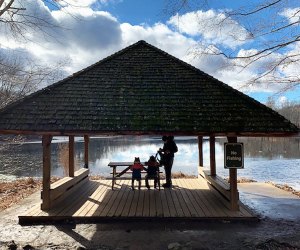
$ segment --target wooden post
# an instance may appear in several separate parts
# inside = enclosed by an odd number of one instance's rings
[[[203,138],[202,136],[198,136],[198,142],[199,158],[199,166],[203,166]]]
[[[74,136],[72,135],[73,136],[69,136],[69,177],[74,177]]]
[[[84,167],[87,168],[88,168],[89,156],[89,137],[88,135],[84,135],[84,140],[85,150],[84,148],[85,152],[84,150],[85,162]]]
[[[238,201],[239,201],[237,185],[237,169],[231,168],[233,169],[229,169],[229,173],[230,189],[230,196],[231,210],[234,211],[238,211],[239,209]],[[229,143],[236,143],[237,141],[237,137],[227,137]]]
[[[43,135],[42,139],[43,153],[43,181],[42,200],[41,209],[44,210],[50,209],[51,205],[50,196],[50,187],[51,167],[51,144],[52,136],[48,135]]]
[[[214,136],[210,136],[210,172],[211,176],[215,176],[216,174],[216,169],[215,152],[215,138]]]

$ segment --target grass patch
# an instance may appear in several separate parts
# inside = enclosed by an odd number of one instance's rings
[[[36,178],[31,177],[27,178],[22,178],[9,182],[0,182],[0,211],[2,211],[8,208],[34,193],[42,189],[42,179],[40,178]],[[52,183],[60,179],[59,177],[51,177],[51,183]]]
[[[172,177],[173,179],[188,178],[197,178],[197,176],[193,175],[188,175],[181,172],[174,172],[176,173],[172,173]]]
[[[252,179],[241,177],[237,179],[237,183],[250,183],[257,182],[257,181]],[[225,181],[229,183],[229,178],[224,178]]]
[[[29,178],[19,179],[16,180],[11,182],[4,182],[0,183],[0,211],[4,210],[12,205],[17,203],[21,200],[27,197],[33,193],[41,189],[42,185],[42,179],[37,179],[30,177]]]

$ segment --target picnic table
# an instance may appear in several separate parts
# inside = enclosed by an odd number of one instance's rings
[[[135,163],[131,162],[109,162],[108,166],[112,168],[112,188],[113,190],[115,183],[116,185],[116,179],[120,177],[126,173],[130,170],[130,166],[131,166]],[[117,172],[117,168],[119,167],[123,167],[121,172]],[[148,162],[140,162],[145,166],[147,166]],[[144,172],[141,173],[146,173],[147,170],[144,166]]]

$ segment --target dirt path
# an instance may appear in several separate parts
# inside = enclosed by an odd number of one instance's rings
[[[300,249],[300,211],[300,198],[271,186],[259,186],[264,184],[256,184],[252,185],[238,186],[241,193],[241,199],[248,201],[248,205],[258,213],[262,218],[260,222],[245,223],[230,223],[226,221],[219,222],[175,223],[157,223],[87,224],[75,225],[69,224],[53,226],[40,225],[36,226],[23,226],[18,225],[17,215],[29,209],[34,203],[39,201],[39,192],[23,200],[19,204],[0,212],[0,249],[17,249],[48,249],[144,249],[243,249]],[[292,209],[294,212],[293,216],[287,216]],[[287,206],[291,209],[279,209]],[[269,212],[264,211],[268,206]],[[272,214],[277,215],[272,218]],[[284,200],[284,206],[281,205]]]

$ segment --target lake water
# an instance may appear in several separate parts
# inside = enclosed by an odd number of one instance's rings
[[[296,190],[300,190],[300,160],[299,139],[288,139],[288,144],[281,147],[276,146],[279,144],[276,140],[270,144],[264,145],[252,141],[244,143],[245,158],[244,165],[244,169],[238,169],[238,177],[243,177],[260,181],[270,181],[280,184],[287,184],[291,186]],[[90,139],[89,162],[89,167],[92,175],[96,175],[109,176],[111,169],[107,166],[110,161],[133,161],[134,157],[140,157],[141,161],[147,161],[150,155],[155,155],[159,147],[162,147],[161,137],[125,136],[118,136],[114,137],[99,137]],[[0,151],[0,180],[8,180],[23,177],[42,177],[42,150],[41,141],[34,142],[19,144],[2,144]],[[180,172],[190,175],[197,175],[198,157],[197,137],[176,137],[175,140],[180,150],[176,153],[173,168],[173,172]],[[63,149],[67,150],[66,138],[54,138],[52,142],[52,175],[57,176],[64,176]],[[223,141],[217,139],[216,146],[216,158],[217,174],[223,177],[228,177],[229,171],[224,168]],[[76,161],[79,166],[83,166],[84,158],[84,145],[83,138],[77,137],[75,147]],[[204,166],[209,166],[209,142],[204,140],[203,148],[204,160]]]

